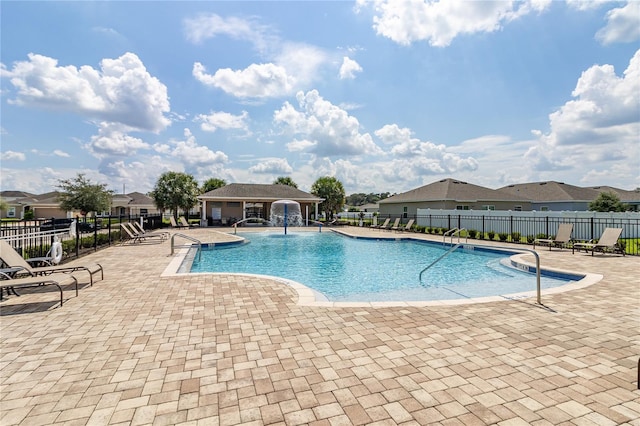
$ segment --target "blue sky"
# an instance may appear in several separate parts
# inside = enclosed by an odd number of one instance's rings
[[[317,178],[328,175],[338,177],[347,192],[403,192],[449,176],[492,188],[523,182],[554,180],[581,186],[608,185],[631,190],[640,186],[640,2],[576,1],[385,1],[227,2],[41,2],[1,1],[1,190],[20,190],[38,193],[54,190],[58,181],[80,173],[119,192],[149,191],[163,171],[190,172],[200,183],[212,177],[240,183],[270,183],[279,176],[289,176],[306,192]]]

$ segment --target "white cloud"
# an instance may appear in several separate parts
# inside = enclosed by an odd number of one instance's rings
[[[0,160],[5,161],[25,161],[26,157],[24,153],[20,152],[12,151],[4,151],[0,153]]]
[[[289,146],[299,150],[308,151],[321,157],[379,155],[384,152],[375,144],[368,133],[360,133],[360,125],[357,119],[338,107],[323,99],[315,89],[306,93],[298,92],[296,96],[301,110],[297,110],[286,101],[281,109],[274,113],[274,122],[283,126],[284,130],[296,136],[296,142]]]
[[[184,130],[185,141],[172,141],[173,148],[170,153],[171,156],[181,161],[185,166],[189,170],[195,167],[203,167],[228,163],[228,156],[220,151],[213,151],[206,146],[198,145],[194,137],[189,129]]]
[[[605,27],[599,30],[596,34],[596,39],[600,42],[605,45],[622,42],[632,42],[640,39],[640,2],[636,1],[630,1],[623,7],[613,9],[607,12],[607,23]]]
[[[53,152],[53,155],[59,157],[69,158],[70,156],[67,152],[57,149],[56,148]]]
[[[535,12],[541,12],[549,6],[551,0],[534,0],[518,2],[504,1],[478,1],[456,0],[437,1],[397,0],[358,0],[356,10],[360,10],[366,7],[373,7],[375,12],[373,19],[373,27],[378,34],[388,38],[402,45],[409,45],[413,42],[427,40],[430,45],[440,47],[448,46],[457,35],[484,32],[493,32],[501,29],[502,25],[527,14]]]
[[[225,35],[233,39],[249,41],[260,51],[264,51],[273,43],[277,42],[277,37],[271,34],[274,32],[268,26],[261,24],[255,19],[251,20],[235,17],[231,17],[225,18],[213,13],[203,13],[194,18],[188,18],[183,21],[185,33],[187,40],[196,43],[200,43],[208,39],[213,38],[219,35]]]
[[[195,62],[192,71],[193,76],[204,85],[220,89],[229,94],[241,98],[275,98],[285,96],[307,88],[311,83],[319,78],[319,73],[321,66],[331,61],[329,55],[322,49],[312,45],[281,40],[269,26],[261,25],[258,21],[234,17],[224,18],[214,14],[204,14],[195,18],[185,20],[185,28],[188,39],[196,43],[220,35],[225,35],[234,39],[250,41],[265,60],[261,63],[253,63],[243,69],[222,68],[209,75],[201,62]]]
[[[263,64],[253,64],[243,70],[234,70],[227,68],[217,70],[213,75],[206,73],[206,69],[201,63],[195,62],[193,69],[193,75],[197,80],[206,85],[218,88],[234,96],[242,98],[255,98],[278,97],[291,93],[294,86],[294,81],[293,77],[289,76],[284,68],[271,63]]]
[[[318,73],[321,66],[330,61],[330,56],[323,50],[317,47],[303,43],[286,42],[279,45],[279,51],[274,55],[273,62],[279,66],[283,67],[290,77],[294,90],[302,90],[314,81],[318,79]]]
[[[619,0],[591,0],[587,1],[583,0],[566,0],[566,3],[571,7],[578,10],[583,11],[591,10],[600,8],[604,5],[613,3]]]
[[[350,57],[343,57],[343,62],[340,68],[339,75],[341,79],[354,79],[357,72],[362,72],[362,68],[356,61],[349,58]]]
[[[99,124],[99,130],[98,135],[92,136],[90,141],[86,146],[93,154],[99,158],[103,158],[113,156],[131,156],[141,149],[149,149],[150,145],[142,140],[128,135],[122,129],[120,125],[104,122]]]
[[[593,166],[594,170],[607,168],[610,160],[628,159],[626,163],[632,174],[637,174],[637,160],[640,156],[638,141],[640,129],[640,49],[631,59],[622,77],[616,75],[612,65],[596,65],[583,72],[577,83],[572,95],[575,99],[568,101],[558,110],[549,115],[550,125],[550,132],[545,134],[537,129],[533,132],[539,143],[528,151],[527,157],[535,161],[535,167],[540,170],[549,170],[573,168],[581,171]],[[632,171],[634,162],[636,170]]]
[[[253,173],[276,174],[285,174],[287,175],[293,173],[293,168],[289,164],[286,158],[267,158],[269,159],[264,159],[254,166],[251,166],[248,170]]]
[[[408,177],[412,174],[425,174],[454,173],[462,171],[476,170],[478,166],[478,161],[472,157],[463,158],[450,150],[444,145],[437,145],[428,141],[423,141],[411,137],[411,130],[394,125],[386,125],[374,133],[387,144],[394,144],[390,151],[395,159],[390,169],[397,170],[400,174]]]
[[[208,115],[201,114],[197,116],[194,121],[201,122],[201,128],[203,131],[214,132],[218,129],[228,130],[233,129],[238,129],[248,131],[248,125],[246,122],[248,118],[248,113],[244,111],[239,115],[235,115],[225,112],[212,112]]]
[[[399,126],[395,124],[391,125],[386,125],[382,128],[373,133],[379,138],[386,144],[392,144],[401,143],[410,140],[412,133],[410,129],[406,128],[399,128]]]
[[[89,66],[58,66],[58,60],[41,55],[30,53],[27,61],[15,62],[11,71],[2,66],[1,75],[10,79],[11,83],[17,91],[15,98],[8,101],[22,106],[44,108],[69,111],[90,119],[120,124],[132,129],[144,130],[158,132],[170,125],[170,120],[165,115],[170,109],[166,86],[149,74],[141,60],[134,53],[127,53],[116,59],[102,59],[99,71]]]

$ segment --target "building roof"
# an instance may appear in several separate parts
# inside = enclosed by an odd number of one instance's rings
[[[465,202],[490,201],[521,201],[525,202],[530,200],[523,197],[499,190],[492,189],[449,178],[447,178],[403,193],[394,195],[388,198],[379,201],[380,204],[396,203],[403,202],[447,201]]]
[[[24,197],[16,198],[11,202],[13,203],[22,205],[41,206],[55,206],[59,205],[59,200],[58,200],[60,192],[58,191],[54,191],[50,192],[37,195],[25,193],[29,195]]]
[[[526,198],[533,202],[590,202],[597,198],[599,194],[595,189],[575,186],[561,182],[550,181],[538,182],[509,185],[499,189],[506,192]]]
[[[288,185],[276,184],[248,184],[232,183],[198,196],[199,199],[208,201],[217,200],[272,201],[282,200],[286,199],[295,201],[312,202],[321,202],[323,199],[310,194]]]
[[[606,186],[595,186],[590,188],[595,190],[599,192],[612,192],[616,194],[620,198],[621,202],[625,203],[634,202],[640,202],[640,189],[632,190],[626,190],[614,187]]]
[[[20,191],[6,190],[0,192],[0,197],[4,199],[13,199],[29,197],[35,197],[35,194],[33,194],[28,192]]]
[[[155,206],[155,203],[153,199],[147,195],[139,192],[133,192],[128,194],[117,194],[113,195],[113,200],[117,203],[121,203],[125,204],[129,206]]]

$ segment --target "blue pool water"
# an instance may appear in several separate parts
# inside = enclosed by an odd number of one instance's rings
[[[321,293],[330,301],[410,301],[443,300],[503,295],[536,290],[536,275],[505,266],[500,262],[509,256],[489,250],[456,250],[423,274],[421,283],[419,275],[424,268],[444,253],[446,249],[440,244],[414,240],[377,240],[348,237],[331,232],[303,232],[293,233],[257,232],[242,234],[249,243],[220,245],[204,248],[201,260],[194,259],[190,272],[222,272],[259,274],[281,277],[301,283]],[[543,276],[541,282],[542,289],[566,284],[570,280]]]

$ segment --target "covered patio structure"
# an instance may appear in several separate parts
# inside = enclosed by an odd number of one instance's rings
[[[308,225],[308,221],[318,217],[319,204],[323,199],[288,185],[274,184],[246,184],[232,183],[208,192],[199,196],[201,207],[201,226],[223,226],[230,225],[243,219],[254,218],[269,221],[271,203],[280,200],[291,200],[299,203],[304,223]]]

